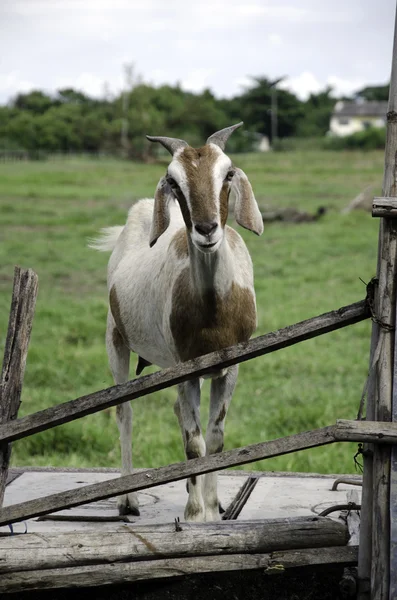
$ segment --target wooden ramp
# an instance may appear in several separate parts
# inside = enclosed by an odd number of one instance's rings
[[[219,473],[219,494],[229,520],[213,523],[183,523],[183,513],[186,500],[186,486],[184,480],[169,483],[138,492],[141,517],[118,517],[115,497],[0,527],[0,597],[36,599],[48,597],[40,594],[63,592],[61,598],[117,598],[116,587],[129,585],[127,597],[139,597],[137,585],[157,585],[153,598],[161,598],[167,581],[172,581],[183,587],[186,577],[220,577],[225,590],[238,572],[240,579],[295,572],[297,567],[305,567],[319,579],[316,585],[322,586],[320,575],[313,569],[339,569],[334,577],[336,587],[343,578],[343,567],[357,565],[357,545],[352,545],[346,522],[341,519],[341,509],[353,498],[359,503],[360,486],[341,482],[336,490],[332,489],[339,476],[304,474],[232,471]],[[10,470],[5,497],[5,507],[11,505],[119,477],[116,470],[69,470],[40,468]],[[273,589],[264,598],[274,597],[273,583],[252,583],[254,590]],[[329,517],[319,516],[324,510],[336,507]],[[179,599],[187,592],[180,591],[168,597]],[[197,593],[207,588],[197,582]],[[348,477],[358,483],[360,478],[355,475]],[[64,595],[68,588],[73,595]]]

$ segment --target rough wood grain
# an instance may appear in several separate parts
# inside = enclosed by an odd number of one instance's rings
[[[51,495],[47,497],[5,507],[0,510],[0,526],[37,516],[118,495],[127,492],[143,490],[165,483],[187,478],[189,476],[207,473],[276,456],[331,443],[335,441],[333,434],[334,427],[331,426],[309,432],[302,433],[216,454],[141,472],[68,491]]]
[[[395,218],[397,215],[397,197],[375,197],[373,201],[372,212],[372,217],[386,217]]]
[[[390,499],[391,447],[376,444],[373,449],[373,512],[372,543],[371,600],[389,600],[390,582]],[[379,319],[391,327],[395,326],[397,270],[397,221],[393,218],[382,218],[380,222],[378,268],[378,296],[375,307]],[[378,340],[380,344],[380,352],[374,375],[375,383],[374,406],[375,420],[384,421],[391,421],[392,407],[395,335],[394,330],[386,329],[380,325]],[[396,14],[391,79],[390,83],[385,154],[385,165],[382,194],[383,198],[397,197],[397,22],[397,12]]]
[[[286,569],[312,565],[333,564],[354,565],[357,561],[357,548],[347,547],[308,549],[277,552],[269,554],[242,554],[164,559],[123,563],[113,563],[99,566],[85,566],[22,572],[5,574],[0,578],[0,589],[1,593],[12,592],[16,593],[29,590],[83,587],[89,587],[187,575],[194,573],[219,572],[226,571],[240,571],[252,569],[264,569],[268,575],[282,572]]]
[[[378,421],[363,421],[341,420],[337,420],[334,432],[335,438],[340,441],[355,441],[364,442],[369,441],[378,443],[393,444],[397,444],[397,422],[395,423]]]
[[[16,418],[20,404],[20,399],[30,337],[36,301],[38,285],[38,277],[31,269],[26,270],[15,267],[14,280],[9,320],[0,383],[0,424],[5,425]],[[9,462],[11,453],[11,445],[3,441],[0,445],[0,507],[2,506],[8,471]]]
[[[346,546],[349,537],[347,528],[344,523],[335,520],[313,516],[255,521],[244,521],[194,524],[190,523],[180,523],[180,531],[176,531],[175,524],[157,525],[133,525],[119,526],[116,531],[106,533],[95,531],[48,534],[29,534],[0,537],[0,573],[45,569],[136,560],[154,560],[165,558],[209,555],[270,552],[278,550],[340,546]]]
[[[390,514],[390,579],[389,588],[390,586],[389,596],[391,600],[397,597],[397,446],[393,446],[391,450],[390,481],[390,496],[389,500]],[[397,336],[395,336],[394,359],[393,380],[392,403],[392,412],[391,416],[393,425],[397,427]],[[396,323],[397,321],[397,301],[396,303]]]
[[[368,304],[364,300],[359,302],[256,338],[244,343],[182,363],[174,367],[141,377],[120,385],[111,387],[27,416],[7,425],[0,425],[0,441],[13,441],[93,413],[129,400],[133,400],[192,378],[220,370],[233,364],[242,362],[292,345],[369,318]]]
[[[349,536],[348,546],[358,546],[360,537],[360,512],[356,510],[349,510],[346,515],[346,520],[350,538]],[[361,499],[358,490],[348,490],[347,497],[348,503],[351,503],[355,505],[360,505]]]

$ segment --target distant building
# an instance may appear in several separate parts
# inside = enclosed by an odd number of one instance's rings
[[[370,102],[359,100],[355,102],[338,101],[335,106],[330,121],[330,134],[341,137],[347,136],[366,129],[370,127],[375,127],[380,128],[385,126],[388,102],[382,101],[372,101]]]

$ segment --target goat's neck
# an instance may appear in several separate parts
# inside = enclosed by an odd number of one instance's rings
[[[230,290],[234,277],[233,257],[225,236],[219,248],[214,254],[206,254],[199,251],[193,244],[188,235],[189,245],[190,270],[192,279],[192,283],[197,293],[203,297],[211,291],[215,292],[222,297]]]

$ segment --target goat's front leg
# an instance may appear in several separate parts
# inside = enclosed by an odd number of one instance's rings
[[[198,378],[178,385],[178,399],[175,406],[175,411],[178,418],[181,429],[184,442],[186,456],[188,460],[206,455],[205,454],[205,443],[201,432],[200,417],[200,382]],[[188,481],[188,488],[189,498],[185,509],[184,516],[187,521],[204,521],[205,515],[204,505],[202,493],[202,476],[192,476]]]
[[[125,345],[121,336],[116,327],[112,316],[109,311],[106,337],[106,341],[109,363],[115,383],[120,384],[128,381],[129,374],[130,351]],[[129,401],[116,407],[116,416],[120,437],[122,464],[121,475],[127,475],[131,474],[133,469],[132,460],[132,408]],[[138,498],[136,493],[129,493],[119,496],[117,499],[118,510],[120,515],[131,514],[139,516],[139,507]]]
[[[227,412],[236,384],[238,372],[238,365],[232,365],[224,376],[211,380],[210,409],[209,419],[206,436],[206,455],[222,452],[224,441],[224,425]],[[219,502],[217,488],[217,472],[206,474],[204,480],[204,488],[203,495],[205,506],[205,520],[210,521],[219,520],[221,507]]]

